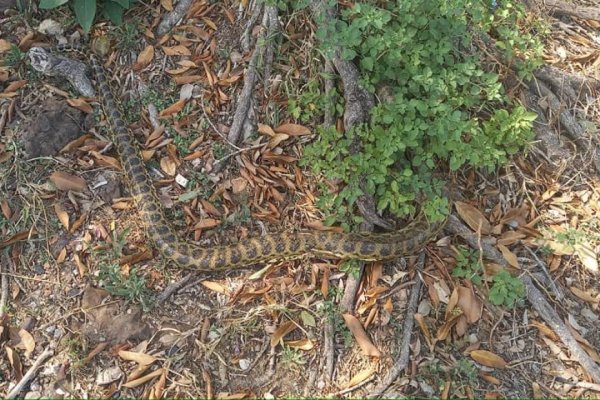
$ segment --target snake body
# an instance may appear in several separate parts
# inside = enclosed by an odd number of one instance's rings
[[[372,234],[342,233],[331,231],[301,231],[270,234],[244,239],[233,245],[203,247],[181,240],[165,216],[160,200],[144,165],[140,150],[132,133],[125,125],[119,107],[111,89],[102,63],[93,54],[78,46],[67,45],[56,48],[59,52],[74,51],[81,53],[89,59],[92,68],[103,110],[109,123],[113,138],[128,184],[131,195],[140,214],[149,237],[164,256],[174,261],[182,267],[202,271],[228,270],[268,261],[274,261],[293,258],[305,254],[319,256],[358,259],[368,261],[394,259],[417,251],[435,236],[443,226],[443,222],[430,224],[422,213],[416,220],[399,230],[390,233]]]

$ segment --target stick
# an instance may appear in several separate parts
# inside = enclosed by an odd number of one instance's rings
[[[370,398],[380,397],[383,393],[400,375],[404,369],[408,366],[410,353],[410,343],[413,336],[414,316],[418,307],[418,302],[422,287],[422,280],[417,276],[416,282],[411,292],[405,315],[400,353],[397,359],[382,382],[374,389],[371,392],[367,397]],[[425,254],[421,252],[417,264],[417,270],[422,269],[425,259]]]
[[[37,371],[44,362],[55,353],[51,350],[46,349],[43,353],[41,353],[23,377],[17,384],[8,394],[6,397],[8,399],[12,399],[17,397],[18,395],[29,382],[31,380],[35,377]]]

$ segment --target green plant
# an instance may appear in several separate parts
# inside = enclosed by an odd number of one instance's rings
[[[99,14],[108,19],[115,24],[120,25],[122,22],[124,12],[131,7],[135,0],[40,0],[39,7],[42,9],[53,9],[69,3],[73,10],[78,23],[81,25],[85,32],[89,32],[97,14]]]
[[[281,356],[281,365],[285,368],[292,369],[306,364],[306,359],[305,361],[303,354],[299,350],[292,348],[288,346],[284,346]]]
[[[140,30],[140,26],[139,21],[135,21],[131,22],[126,22],[117,27],[110,35],[115,41],[117,45],[120,49],[133,49],[139,42]]]
[[[489,298],[490,302],[496,305],[503,305],[507,307],[512,307],[523,303],[525,292],[525,287],[522,281],[518,277],[514,277],[507,271],[503,270],[494,275],[492,279],[493,283],[489,293]]]
[[[341,262],[339,266],[340,271],[353,276],[358,279],[360,271],[359,265],[360,267],[359,261],[355,259],[346,259]]]
[[[472,250],[460,245],[456,258],[456,264],[452,270],[452,276],[469,280],[476,285],[480,285],[482,282],[482,278],[481,274],[483,270],[480,259],[480,252]]]
[[[105,289],[113,295],[124,297],[129,302],[137,301],[141,304],[144,311],[149,311],[152,305],[152,298],[146,286],[145,278],[137,273],[136,269],[132,268],[127,276],[123,275],[119,264],[107,264],[100,268],[99,278]]]
[[[572,246],[580,244],[586,241],[586,233],[582,231],[571,227],[567,227],[564,231],[556,233],[555,237],[558,242]]]
[[[510,1],[502,2],[494,12],[485,0],[464,0],[449,3],[442,0],[418,0],[406,2],[380,2],[371,0],[353,3],[352,7],[342,10],[340,20],[319,21],[318,35],[327,54],[339,47],[344,58],[354,60],[360,67],[363,85],[371,92],[378,95],[379,103],[372,109],[369,123],[353,127],[344,133],[332,128],[321,128],[319,140],[306,147],[302,162],[330,180],[345,183],[338,193],[325,192],[318,204],[328,215],[327,223],[356,224],[353,220],[355,202],[364,191],[375,196],[378,209],[401,217],[415,212],[415,203],[418,198],[426,214],[433,219],[439,218],[448,204],[441,194],[444,182],[434,176],[435,167],[444,162],[454,171],[465,164],[490,169],[504,161],[532,138],[532,123],[536,116],[506,97],[496,74],[482,70],[478,55],[470,52],[472,37],[477,33],[487,33],[493,25],[497,41],[509,37],[519,51],[513,55],[538,61],[539,54],[531,49],[540,43],[533,37],[526,39],[517,28],[524,13],[504,13],[506,9],[521,9]],[[303,112],[296,106],[296,114]],[[495,13],[503,15],[500,21]]]
[[[2,65],[10,67],[14,67],[18,65],[25,57],[25,53],[20,50],[18,46],[11,44],[10,49],[2,58]]]
[[[475,385],[477,381],[478,373],[477,369],[474,363],[470,359],[460,358],[456,363],[452,370],[452,374],[455,380],[462,382],[464,384],[471,385],[471,386]]]

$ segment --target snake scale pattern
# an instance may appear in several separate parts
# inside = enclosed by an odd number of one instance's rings
[[[390,233],[374,234],[341,233],[330,231],[302,231],[271,234],[243,239],[236,244],[223,246],[203,247],[181,240],[166,218],[156,191],[146,169],[136,140],[123,121],[119,106],[111,89],[103,65],[92,53],[77,45],[62,45],[55,48],[60,52],[75,51],[87,57],[91,65],[103,110],[108,120],[114,142],[124,170],[131,195],[141,216],[149,237],[163,255],[177,263],[181,267],[201,271],[228,270],[247,266],[258,263],[289,259],[305,254],[319,256],[357,259],[368,261],[393,259],[416,252],[436,235],[443,226],[443,222],[430,224],[421,213],[416,220],[399,230]]]

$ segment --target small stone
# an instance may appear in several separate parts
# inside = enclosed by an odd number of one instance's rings
[[[251,362],[247,359],[240,359],[239,362],[239,366],[243,371],[248,370],[251,364]]]
[[[179,174],[177,174],[175,180],[178,184],[184,188],[186,187],[189,181],[188,180],[188,179],[183,176]]]
[[[99,372],[96,378],[96,385],[107,385],[119,379],[124,375],[118,366],[113,367],[109,368]]]
[[[40,33],[51,36],[59,36],[63,35],[64,31],[60,23],[51,19],[46,19],[40,23],[37,29]]]

